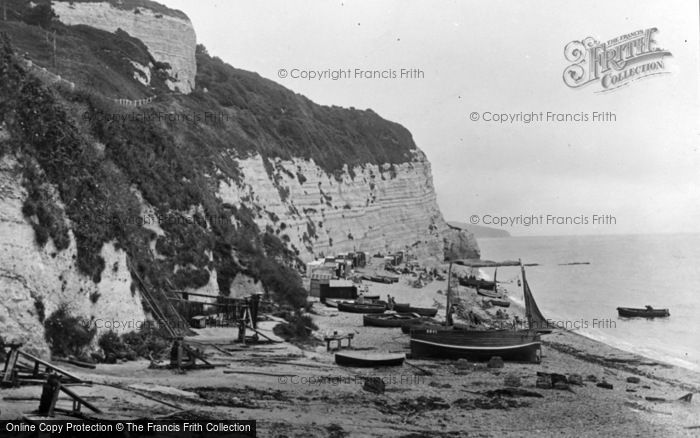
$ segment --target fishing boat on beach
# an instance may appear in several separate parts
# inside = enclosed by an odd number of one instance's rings
[[[617,309],[619,317],[643,317],[648,318],[665,317],[669,317],[670,313],[667,308],[659,309],[655,309],[651,306],[648,305],[644,308],[638,308],[618,307]]]
[[[447,358],[452,359],[463,358],[477,361],[488,360],[492,357],[498,356],[505,360],[516,360],[539,363],[541,356],[541,344],[539,334],[530,330],[485,330],[481,331],[461,330],[414,329],[411,332],[410,348],[412,358]]]
[[[429,317],[433,317],[437,315],[438,309],[431,307],[415,307],[408,304],[400,304],[396,303],[398,304],[394,304],[394,310],[401,313],[414,313],[421,316]]]
[[[494,306],[503,307],[510,307],[511,302],[509,300],[505,299],[491,299],[489,300],[485,300],[489,303]]]
[[[504,262],[500,263],[477,260],[457,260],[450,263],[448,278],[451,278],[452,263],[473,268],[478,267],[520,266],[521,270],[526,317],[528,322],[528,328],[524,330],[450,330],[452,323],[452,293],[449,284],[447,291],[446,327],[432,328],[423,329],[414,327],[410,330],[411,336],[410,344],[412,357],[459,358],[465,358],[473,360],[486,360],[497,355],[505,360],[520,360],[539,363],[541,355],[540,333],[551,333],[553,326],[544,318],[535,301],[526,279],[524,267],[521,262]]]
[[[414,314],[407,314],[398,313],[394,314],[365,314],[363,317],[363,326],[386,327],[390,327],[397,328],[405,326],[409,326],[421,323],[424,319]]]
[[[387,284],[397,283],[400,279],[397,277],[381,275],[362,275],[361,278],[366,281],[368,281]]]
[[[490,281],[478,278],[474,276],[466,276],[468,277],[463,277],[459,279],[459,284],[466,287],[487,290],[496,290],[496,281]]]
[[[338,307],[338,301],[334,299],[326,299],[324,302],[324,303],[327,307],[336,308]]]
[[[503,299],[503,295],[502,293],[490,290],[483,290],[477,287],[476,292],[476,293],[481,296],[494,299],[499,300]]]
[[[335,353],[335,363],[341,366],[371,368],[380,367],[401,366],[405,359],[405,354],[379,353],[342,352],[344,353]]]
[[[386,309],[386,305],[383,303],[379,304],[375,303],[367,303],[345,302],[339,302],[337,307],[339,311],[351,313],[365,313],[367,314],[384,313]]]

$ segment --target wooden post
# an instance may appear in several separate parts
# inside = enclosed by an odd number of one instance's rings
[[[38,414],[44,416],[53,417],[54,413],[55,405],[59,395],[61,387],[61,376],[57,374],[49,374],[47,381],[43,386],[42,394],[40,400]]]
[[[6,360],[2,382],[2,386],[11,386],[15,384],[16,370],[17,361],[19,354],[19,348],[23,345],[14,343],[10,345],[10,352]]]

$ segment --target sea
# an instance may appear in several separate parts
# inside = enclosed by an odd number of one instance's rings
[[[526,267],[527,280],[539,307],[545,317],[560,326],[626,351],[696,371],[700,371],[700,234],[659,234],[655,235],[620,235],[490,238],[478,239],[483,259],[497,261],[521,259],[526,264],[535,263],[539,266]],[[523,300],[522,289],[517,286],[520,268],[503,267],[498,269],[497,279],[516,303]],[[670,318],[618,318],[616,307],[644,307],[669,308]],[[494,275],[493,269],[482,269],[482,274],[488,278]]]

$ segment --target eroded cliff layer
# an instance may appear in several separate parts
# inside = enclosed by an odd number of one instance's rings
[[[258,155],[238,162],[244,176],[241,183],[231,181],[221,182],[219,194],[224,202],[236,205],[245,204],[257,211],[256,221],[261,229],[269,229],[300,251],[300,257],[305,260],[320,256],[356,250],[371,253],[385,253],[404,250],[424,260],[442,261],[445,238],[451,238],[451,234],[439,210],[434,192],[430,164],[417,149],[414,161],[393,166],[368,164],[354,168],[352,174],[346,170],[338,176],[329,174],[313,162],[300,159],[274,161],[272,176],[266,172],[264,159]]]

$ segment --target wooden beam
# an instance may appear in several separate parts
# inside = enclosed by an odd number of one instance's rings
[[[56,372],[72,379],[79,382],[83,382],[84,380],[71,373],[56,366],[48,362],[42,360],[30,354],[20,350],[17,352],[22,356],[28,359],[33,361],[37,364],[43,365],[48,368]]]
[[[226,297],[222,295],[212,295],[199,293],[189,292],[183,291],[172,290],[168,291],[170,292],[181,295],[188,295],[200,297],[229,300],[233,302],[238,301],[244,301],[244,299],[242,298],[236,298]]]
[[[61,385],[60,390],[62,391],[72,398],[75,401],[79,402],[80,404],[85,406],[91,410],[96,413],[102,413],[102,411],[81,397],[71,390]]]

